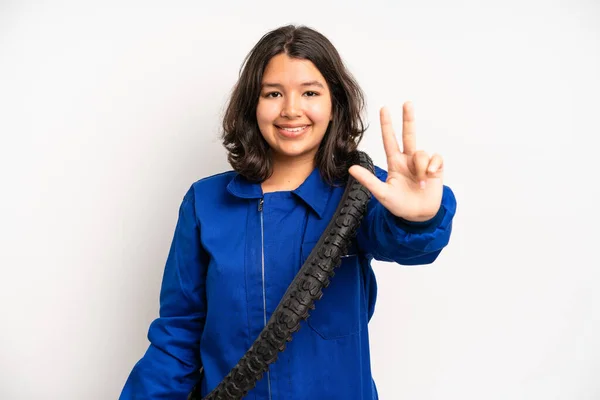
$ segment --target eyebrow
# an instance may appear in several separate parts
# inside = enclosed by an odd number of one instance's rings
[[[301,86],[305,87],[310,86],[316,86],[321,88],[324,89],[324,85],[322,84],[318,81],[314,80],[315,81],[310,81],[302,83]],[[272,83],[266,82],[262,84],[262,88],[272,87],[280,89],[283,89],[283,85],[276,83]]]

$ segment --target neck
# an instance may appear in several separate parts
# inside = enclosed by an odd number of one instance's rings
[[[314,156],[300,159],[282,159],[275,157],[273,159],[273,174],[261,184],[264,193],[276,191],[281,191],[294,190],[300,186],[312,172],[315,166]]]

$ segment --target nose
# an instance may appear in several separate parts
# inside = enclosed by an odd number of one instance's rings
[[[301,101],[295,95],[291,95],[286,97],[281,111],[281,116],[290,119],[300,117],[302,113],[301,106]]]

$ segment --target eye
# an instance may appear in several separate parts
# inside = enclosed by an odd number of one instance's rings
[[[274,98],[282,96],[280,92],[268,92],[270,93],[266,93],[265,96],[267,98]]]
[[[306,93],[305,91],[305,95],[308,97],[312,97],[320,95],[319,94],[319,93],[312,91],[307,91]]]

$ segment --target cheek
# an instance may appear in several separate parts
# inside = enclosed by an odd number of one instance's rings
[[[307,111],[309,118],[315,123],[322,124],[326,124],[330,122],[332,109],[331,104],[326,102],[321,103],[317,103],[312,105]]]
[[[279,110],[278,105],[274,102],[259,102],[256,114],[257,120],[260,125],[272,124],[274,120],[279,116]]]

